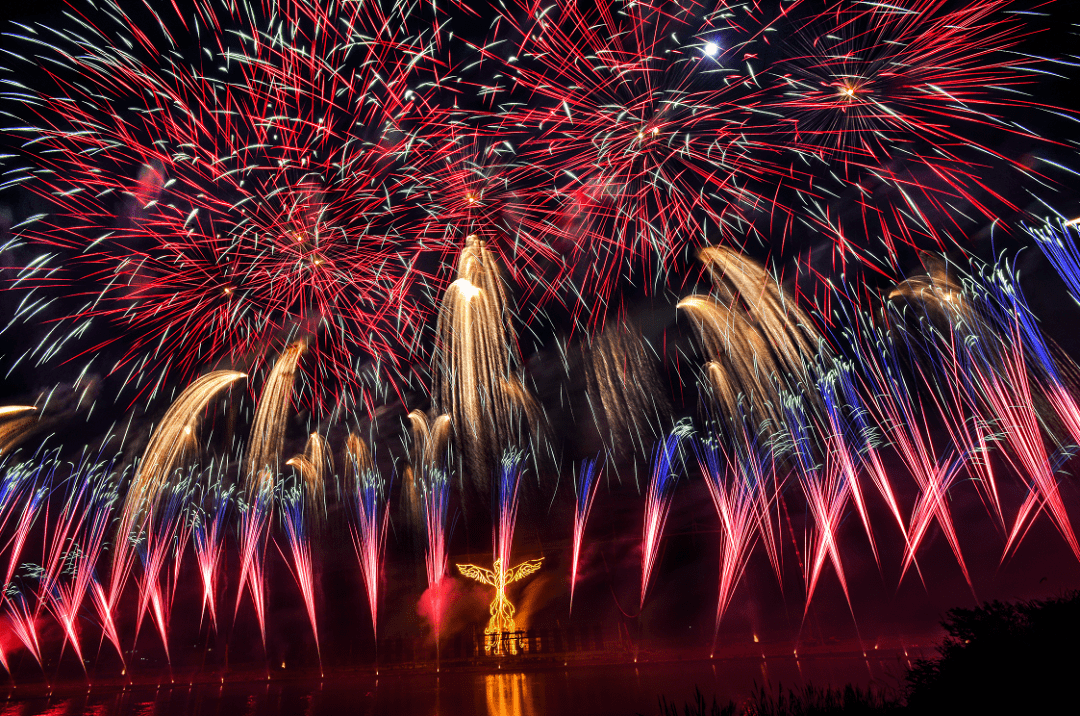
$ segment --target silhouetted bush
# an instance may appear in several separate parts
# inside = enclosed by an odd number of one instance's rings
[[[711,707],[707,707],[703,696],[698,689],[693,702],[684,705],[681,713],[677,705],[662,698],[660,702],[661,716],[828,716],[839,715],[850,716],[892,714],[902,713],[903,707],[899,697],[891,697],[872,689],[865,690],[849,685],[841,689],[815,687],[809,684],[799,691],[780,688],[777,693],[760,686],[752,697],[737,705],[733,701],[721,707],[714,697]]]
[[[691,703],[685,704],[681,715],[677,704],[670,702],[664,697],[660,698],[661,716],[734,716],[737,712],[735,704],[730,702],[722,707],[717,702],[714,696],[711,706],[707,708],[704,697],[698,687],[695,691],[695,700]]]
[[[938,659],[920,660],[908,675],[909,690],[907,698],[910,713],[920,714],[955,713],[996,714],[1057,713],[1062,702],[1075,703],[1076,697],[1072,690],[1080,664],[1077,651],[1080,646],[1080,591],[1056,599],[1014,603],[991,602],[974,609],[952,609],[942,624],[948,634],[940,647]]]
[[[908,714],[912,716],[1014,714],[1080,713],[1073,687],[1080,670],[1080,592],[1072,592],[1055,599],[1014,603],[990,602],[972,609],[960,608],[949,610],[943,623],[947,636],[938,648],[939,658],[920,660],[908,673],[906,698],[873,689],[863,690],[850,685],[843,688],[816,688],[809,685],[800,690],[772,691],[759,686],[753,696],[740,704],[730,703],[722,707],[714,699],[709,709],[699,690],[693,703],[685,704],[681,712],[676,704],[660,699],[661,716],[800,716]]]

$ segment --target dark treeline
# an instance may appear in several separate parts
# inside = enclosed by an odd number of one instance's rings
[[[679,705],[660,698],[661,716],[809,716],[879,714],[1030,714],[1067,713],[1076,709],[1076,694],[1071,691],[1080,662],[1077,646],[1080,635],[1080,590],[1056,598],[1008,603],[992,601],[975,608],[950,609],[942,623],[947,634],[938,648],[938,658],[919,660],[907,674],[901,688],[816,687],[809,684],[801,689],[760,687],[747,699],[722,705],[714,699],[709,703],[699,690],[693,703]]]

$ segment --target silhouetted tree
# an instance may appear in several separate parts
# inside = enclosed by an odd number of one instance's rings
[[[991,602],[975,609],[951,609],[942,624],[948,634],[939,649],[940,658],[919,661],[909,673],[908,708],[912,714],[998,714],[1057,713],[1080,709],[1073,689],[1080,662],[1080,592],[1073,592],[1055,599],[1013,603]]]

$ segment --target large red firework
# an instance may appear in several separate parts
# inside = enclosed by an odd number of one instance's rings
[[[470,235],[483,239],[486,248],[496,254],[514,282],[520,287],[521,302],[533,313],[557,294],[566,266],[550,216],[551,177],[544,166],[520,160],[517,147],[529,136],[498,114],[454,109],[430,112],[418,126],[415,144],[400,168],[401,181],[407,188],[407,195],[416,205],[406,230],[426,248],[437,250],[442,256],[443,280],[436,284],[435,301],[446,285],[447,271],[458,263],[456,258]]]
[[[1022,9],[1015,0],[902,0],[886,3],[837,3],[798,22],[788,39],[790,52],[772,68],[780,94],[773,107],[789,128],[789,146],[808,161],[829,170],[851,202],[861,210],[862,226],[847,229],[884,241],[884,257],[893,258],[898,243],[927,247],[961,239],[972,217],[985,222],[1017,209],[1007,192],[1012,182],[1006,176],[1038,175],[1029,158],[1000,150],[1003,145],[1048,144],[1027,128],[1032,114],[1052,109],[1025,91],[1036,81],[1042,59],[1020,51],[1032,32],[1013,11]],[[836,214],[818,203],[811,211],[834,237],[844,236]]]
[[[659,3],[602,1],[594,4],[565,0],[546,6],[525,2],[499,16],[499,31],[508,36],[478,48],[486,59],[503,63],[495,82],[509,91],[504,112],[532,134],[521,152],[524,159],[550,168],[556,214],[551,230],[564,244],[575,290],[586,298],[583,309],[607,303],[619,281],[636,266],[651,285],[686,247],[721,239],[743,241],[753,219],[777,210],[773,197],[778,183],[786,181],[776,163],[782,152],[774,143],[774,118],[762,111],[763,92],[750,65],[729,61],[733,53],[742,59],[761,34],[759,22],[743,28],[697,4],[682,8]],[[589,317],[602,320],[602,311]]]
[[[30,232],[34,241],[63,249],[64,267],[28,275],[28,283],[84,292],[88,300],[70,327],[104,319],[113,323],[91,353],[116,343],[121,352],[110,370],[129,372],[129,383],[154,390],[170,377],[184,379],[219,362],[250,369],[272,361],[282,347],[298,338],[309,343],[302,384],[309,405],[354,398],[367,364],[401,370],[418,351],[424,310],[412,302],[417,250],[394,233],[391,164],[409,138],[408,124],[426,98],[409,83],[424,52],[421,38],[392,35],[391,25],[361,2],[326,3],[283,3],[262,8],[202,6],[193,18],[158,19],[152,32],[114,7],[75,31],[55,30],[54,92],[34,96],[39,121],[30,147],[37,165],[35,189],[48,195],[57,212]]]

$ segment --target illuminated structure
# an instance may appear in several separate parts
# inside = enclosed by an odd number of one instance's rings
[[[539,570],[543,558],[526,561],[508,570],[503,568],[501,558],[494,561],[492,570],[469,564],[458,564],[457,567],[463,576],[473,579],[483,584],[495,586],[496,594],[489,607],[490,619],[485,631],[485,653],[491,655],[518,654],[518,645],[516,640],[504,640],[503,635],[516,632],[516,624],[514,618],[515,608],[505,595],[505,587]]]

